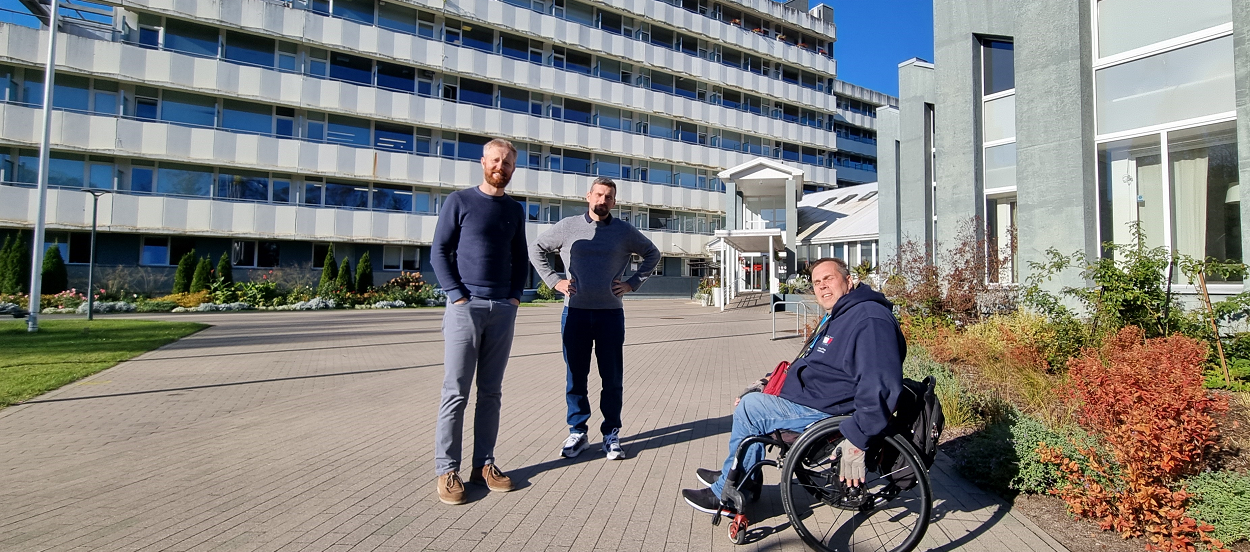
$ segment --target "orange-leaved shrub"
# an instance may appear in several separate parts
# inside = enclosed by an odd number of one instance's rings
[[[1052,492],[1062,497],[1077,516],[1096,519],[1104,530],[1113,529],[1125,537],[1145,536],[1149,539],[1148,550],[1192,551],[1199,541],[1214,550],[1224,550],[1223,544],[1209,535],[1213,528],[1198,523],[1184,512],[1188,495],[1176,486],[1184,477],[1197,473],[1208,456],[1215,451],[1219,435],[1212,414],[1227,409],[1226,401],[1207,392],[1203,386],[1202,367],[1207,354],[1206,343],[1180,335],[1148,339],[1139,327],[1127,327],[1106,338],[1101,349],[1087,348],[1069,362],[1069,380],[1062,389],[1079,413],[1079,424],[1102,439],[1103,449],[1083,448],[1079,458],[1065,458],[1059,449],[1042,444],[1037,448],[1043,461],[1059,464],[1067,483]]]

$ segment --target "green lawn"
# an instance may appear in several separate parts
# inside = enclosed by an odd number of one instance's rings
[[[133,320],[76,320],[43,320],[37,333],[29,334],[24,320],[0,322],[0,408],[21,402],[101,371],[145,352],[152,350],[207,327],[198,323]]]

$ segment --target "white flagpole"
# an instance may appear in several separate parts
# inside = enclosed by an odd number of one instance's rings
[[[50,130],[54,83],[59,0],[50,0],[48,51],[44,80],[43,103],[42,110],[43,120],[38,177],[38,203],[34,229],[31,274],[28,325],[28,332],[37,332],[41,300],[42,266],[44,257],[46,209],[50,146]]]

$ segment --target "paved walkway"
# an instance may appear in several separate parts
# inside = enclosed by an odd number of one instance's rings
[[[522,487],[505,495],[469,485],[470,505],[444,506],[433,496],[433,430],[442,373],[441,309],[182,315],[176,319],[209,321],[215,327],[0,414],[0,551],[155,550],[187,551],[610,550],[803,550],[775,495],[776,472],[769,473],[760,515],[752,516],[759,540],[739,548],[677,496],[681,488],[695,486],[694,467],[718,465],[725,453],[733,396],[799,346],[796,339],[769,341],[769,316],[761,309],[723,313],[677,301],[627,302],[625,446],[629,460],[609,463],[596,453],[599,442],[575,461],[558,458],[564,428],[564,374],[558,337],[559,306],[521,308],[511,364],[507,372],[498,462]],[[1000,501],[959,479],[944,459],[933,469],[935,516],[922,550],[1063,550],[1060,545]]]

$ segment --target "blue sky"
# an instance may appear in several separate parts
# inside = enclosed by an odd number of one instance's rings
[[[834,8],[834,16],[837,27],[837,40],[834,47],[834,56],[838,63],[838,79],[894,96],[898,95],[897,64],[913,57],[933,61],[932,0],[819,0]],[[812,0],[811,5],[816,5],[818,0]]]

